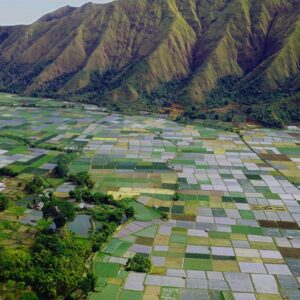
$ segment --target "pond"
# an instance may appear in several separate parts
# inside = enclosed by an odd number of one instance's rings
[[[91,221],[90,223],[91,217],[88,215],[77,215],[73,222],[68,223],[67,226],[68,230],[72,231],[73,232],[77,235],[83,237],[88,237],[91,229]]]

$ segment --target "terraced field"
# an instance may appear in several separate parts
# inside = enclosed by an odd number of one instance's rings
[[[89,171],[96,183],[95,190],[111,194],[117,199],[135,196],[135,220],[120,227],[106,247],[94,257],[93,267],[97,280],[96,290],[89,298],[94,300],[111,299],[133,300],[138,299],[235,299],[239,300],[266,299],[300,299],[300,188],[300,129],[295,127],[287,130],[249,129],[237,133],[194,125],[181,125],[158,116],[152,117],[137,116],[132,117],[87,110],[80,108],[0,107],[0,167],[7,166],[22,173],[15,179],[20,182],[33,174],[47,176],[54,167],[60,154],[59,150],[45,150],[45,145],[83,149],[83,154],[70,166],[73,173],[85,170]],[[140,253],[151,258],[152,268],[149,274],[128,272],[124,268],[128,259],[136,253]],[[34,224],[42,216],[36,211],[25,209],[18,218],[21,224]],[[71,184],[49,177],[54,184],[57,196],[64,198],[72,188]],[[10,139],[10,135],[22,137],[34,145],[33,149],[21,140]],[[169,221],[161,221],[159,211],[169,214]],[[3,181],[0,188],[5,191],[10,188],[9,182]],[[8,220],[12,211],[1,215],[0,220]],[[7,237],[14,232],[5,228]]]

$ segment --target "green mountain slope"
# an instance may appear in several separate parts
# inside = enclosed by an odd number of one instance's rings
[[[235,89],[246,89],[253,86],[263,92],[285,90],[299,90],[300,86],[300,3],[296,0],[121,0],[106,4],[95,4],[89,3],[79,8],[66,7],[45,16],[30,26],[0,27],[0,89],[34,95],[48,95],[62,97],[77,97],[86,101],[124,103],[133,100],[137,103],[156,101],[152,95],[162,95],[166,89],[171,101],[182,103],[203,103],[208,94],[216,88],[220,80],[229,76],[236,78]]]

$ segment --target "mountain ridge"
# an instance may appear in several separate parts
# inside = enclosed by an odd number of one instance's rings
[[[30,26],[0,27],[0,62],[2,67],[0,73],[0,86],[2,90],[22,93],[30,95],[47,95],[59,97],[77,96],[89,101],[100,103],[107,102],[125,103],[132,100],[142,103],[144,98],[172,83],[181,81],[172,100],[181,103],[204,104],[206,95],[216,88],[218,81],[229,76],[238,78],[237,86],[246,87],[255,85],[263,92],[282,90],[300,90],[300,53],[298,49],[300,45],[300,2],[292,0],[263,0],[258,2],[253,0],[120,0],[105,4],[88,3],[78,8],[64,7],[41,18]]]

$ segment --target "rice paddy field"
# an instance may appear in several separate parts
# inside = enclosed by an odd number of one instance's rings
[[[9,166],[21,174],[15,179],[21,181],[35,174],[46,176],[55,166],[61,151],[45,150],[44,144],[66,148],[81,147],[84,153],[70,165],[72,173],[88,171],[96,183],[95,190],[113,195],[115,199],[134,197],[135,220],[120,227],[114,236],[94,259],[93,268],[97,281],[96,291],[89,296],[91,300],[114,299],[128,300],[215,299],[258,300],[271,299],[300,299],[300,129],[296,127],[284,130],[256,129],[243,130],[240,134],[196,125],[182,125],[158,116],[125,116],[78,108],[0,107],[0,167]],[[136,253],[141,253],[151,259],[152,269],[148,274],[125,271],[126,261]],[[32,211],[25,208],[18,220],[25,225],[42,217]],[[55,182],[57,195],[64,197],[72,187],[69,183]],[[15,139],[8,138],[9,135],[20,136],[35,144],[34,149]],[[7,235],[14,235],[15,231],[0,223]],[[169,214],[169,221],[161,221],[159,211]],[[11,188],[5,180],[0,184],[3,191]]]

